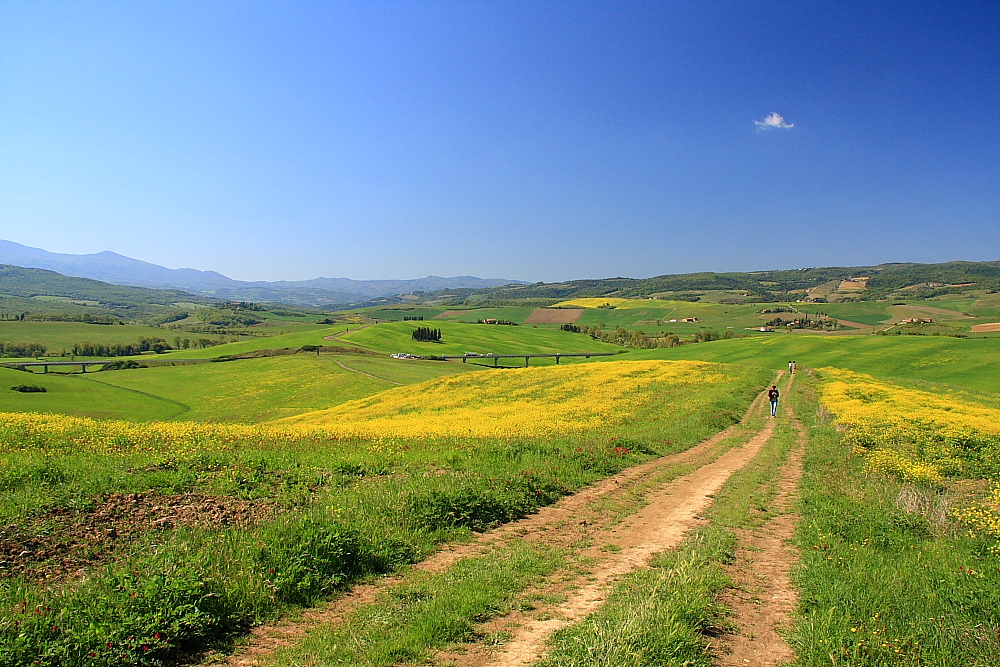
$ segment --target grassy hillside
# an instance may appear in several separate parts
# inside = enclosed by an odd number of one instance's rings
[[[529,285],[516,285],[477,290],[443,290],[420,295],[425,301],[442,302],[450,298],[449,305],[512,301],[521,299],[540,300],[544,299],[559,300],[582,298],[642,298],[651,296],[685,298],[712,293],[721,293],[734,300],[743,298],[757,303],[787,301],[806,297],[809,290],[821,289],[824,296],[836,290],[841,281],[856,277],[868,277],[867,290],[839,294],[867,300],[892,297],[910,289],[910,296],[924,298],[944,294],[959,293],[973,289],[997,291],[1000,287],[1000,262],[952,262],[937,264],[889,264],[855,267],[827,267],[761,271],[741,273],[717,273],[709,272],[659,276],[645,279],[617,278],[576,280],[559,283],[541,283]]]
[[[188,410],[187,404],[151,394],[143,390],[133,390],[90,381],[92,375],[32,374],[0,367],[0,412],[47,412],[78,416],[144,421],[173,419],[184,415]],[[45,393],[23,393],[11,390],[12,386],[22,384],[34,385],[47,388]]]
[[[85,278],[68,277],[53,271],[5,265],[0,265],[0,312],[10,315],[24,312],[43,313],[87,313],[97,315],[112,315],[129,320],[150,318],[179,310],[171,304],[178,302],[208,302],[203,298],[194,296],[183,291],[169,289],[163,290],[115,285]]]
[[[313,354],[202,364],[87,374],[87,383],[125,388],[164,398],[186,406],[185,412],[178,416],[184,420],[253,423],[325,408],[384,390],[394,385],[345,370],[329,359],[317,358]]]
[[[172,358],[195,359],[209,359],[227,355],[232,355],[268,349],[298,348],[304,345],[337,345],[337,343],[324,338],[346,330],[343,325],[330,327],[326,326],[312,327],[290,333],[264,337],[255,337],[240,341],[203,349],[177,350],[160,355],[156,358],[164,361]]]
[[[506,354],[526,353],[617,352],[623,348],[593,340],[587,336],[550,329],[536,329],[525,326],[482,325],[435,321],[431,323],[423,322],[395,322],[376,325],[345,334],[342,338],[372,350],[388,353],[405,352],[422,355],[463,354],[467,352]],[[432,326],[442,330],[442,341],[436,343],[411,340],[412,332],[419,326]]]
[[[671,349],[629,352],[628,358],[696,359],[717,362],[759,365],[772,369],[786,368],[789,360],[796,360],[800,367],[816,368],[830,366],[866,373],[879,377],[907,378],[954,385],[978,391],[997,392],[1000,375],[1000,338],[962,339],[940,336],[872,336],[834,337],[803,335],[776,334],[770,337],[739,339],[689,345]]]

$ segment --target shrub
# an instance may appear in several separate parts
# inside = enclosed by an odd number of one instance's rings
[[[21,384],[11,387],[12,390],[24,393],[44,393],[48,391],[45,387],[36,385]]]
[[[107,363],[100,368],[100,371],[107,371],[122,370],[140,368],[147,368],[147,365],[139,363],[134,360],[128,359],[130,360],[118,360]]]

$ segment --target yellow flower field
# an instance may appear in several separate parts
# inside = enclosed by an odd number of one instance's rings
[[[208,449],[298,447],[341,438],[367,439],[367,449],[378,448],[392,440],[446,437],[498,438],[526,436],[554,436],[604,431],[620,427],[637,417],[637,412],[655,402],[663,407],[662,413],[674,416],[695,413],[704,408],[704,396],[697,389],[710,387],[744,389],[748,378],[736,370],[717,364],[694,361],[646,361],[580,364],[462,374],[390,390],[333,408],[255,425],[189,422],[131,422],[34,413],[0,413],[0,452],[39,450],[65,450],[115,454],[145,452],[184,454]]]
[[[720,365],[694,361],[624,361],[620,362],[569,365],[462,374],[395,389],[328,409],[288,418],[280,422],[288,425],[320,427],[329,433],[346,436],[418,438],[436,436],[500,437],[564,434],[603,429],[624,422],[649,403],[666,399],[679,411],[698,399],[695,387],[740,381],[726,375]]]
[[[824,380],[821,391],[823,404],[837,416],[837,422],[849,429],[846,438],[858,451],[866,456],[870,468],[915,481],[938,482],[943,475],[970,474],[981,475],[1000,464],[1000,410],[968,401],[926,391],[901,387],[855,372],[825,367],[820,372]]]
[[[687,301],[648,299],[633,299],[606,297],[596,298],[577,298],[558,303],[553,307],[569,307],[598,308],[606,304],[612,305],[616,308],[662,308],[689,307],[693,309],[704,308],[706,304],[694,303]]]
[[[312,441],[323,435],[320,429],[271,424],[249,425],[188,422],[135,422],[86,418],[52,414],[26,413],[0,413],[0,451],[14,451],[54,447],[101,453],[148,451],[165,452],[192,452],[209,447],[264,445],[280,443],[286,445]]]

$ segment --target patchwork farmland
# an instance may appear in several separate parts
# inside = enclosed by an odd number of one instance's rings
[[[1000,430],[1000,330],[1000,297],[966,284],[963,292],[920,298],[739,303],[735,291],[677,292],[652,298],[607,295],[491,302],[377,304],[337,311],[218,309],[216,326],[197,318],[116,325],[13,319],[0,322],[0,334],[11,351],[0,370],[5,386],[37,388],[0,394],[0,665],[682,665],[893,665],[1000,664]],[[104,358],[71,352],[133,343],[161,338],[166,348]],[[532,365],[496,363],[500,354],[602,353],[610,356],[532,359]],[[46,374],[17,363],[45,360],[93,360],[109,370],[53,365]],[[440,341],[413,340],[421,325],[441,329]],[[773,420],[764,390],[774,384],[781,394]],[[826,294],[866,294],[839,281]]]

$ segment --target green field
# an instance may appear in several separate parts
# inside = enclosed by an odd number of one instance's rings
[[[85,375],[31,374],[6,368],[0,368],[0,412],[49,412],[68,415],[143,421],[172,419],[182,416],[188,409],[186,404],[138,390],[117,387],[87,380],[93,373]],[[46,393],[23,393],[11,390],[12,386],[22,384],[46,387]]]
[[[1000,387],[1000,338],[963,339],[940,336],[876,336],[836,337],[809,335],[775,334],[769,337],[727,340],[683,346],[671,349],[628,352],[628,358],[697,359],[716,362],[753,364],[780,370],[794,359],[801,368],[840,367],[883,377],[904,378],[949,384],[978,391],[996,392]]]
[[[583,352],[618,352],[621,348],[598,341],[584,335],[549,329],[535,329],[528,326],[516,326],[465,324],[443,321],[428,322],[394,322],[372,326],[345,334],[342,339],[372,350],[388,354],[402,352],[420,355],[461,355],[468,352],[502,354],[515,354],[519,353],[544,354]],[[443,339],[439,342],[421,342],[412,340],[412,332],[420,326],[428,326],[441,329]],[[549,360],[536,360],[540,365]]]
[[[175,333],[162,328],[133,325],[100,325],[66,322],[0,321],[0,341],[16,343],[33,342],[46,346],[48,356],[57,356],[64,350],[69,354],[74,344],[88,342],[107,344],[122,343],[137,343],[140,337],[157,337],[166,340],[172,346]],[[214,335],[203,334],[194,336],[216,339]],[[192,337],[189,333],[184,337]]]

